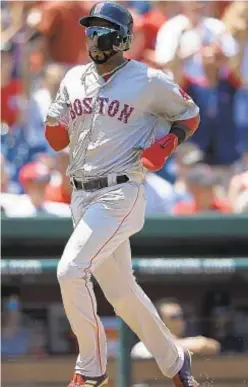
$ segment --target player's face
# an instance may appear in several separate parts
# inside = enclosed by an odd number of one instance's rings
[[[94,18],[91,23],[91,24],[86,30],[86,35],[87,39],[86,43],[89,54],[92,60],[99,64],[104,63],[107,54],[108,56],[111,52],[110,50],[106,51],[102,51],[98,49],[97,43],[98,37],[105,34],[109,33],[112,29],[114,31],[113,24],[107,21],[102,19]]]

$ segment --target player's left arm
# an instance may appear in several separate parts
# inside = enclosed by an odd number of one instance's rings
[[[182,90],[178,85],[173,82],[171,78],[161,71],[157,71],[151,80],[151,86],[153,93],[153,97],[151,101],[151,107],[153,114],[163,117],[169,122],[171,123],[171,128],[168,134],[157,140],[148,148],[143,151],[141,155],[141,161],[145,168],[151,171],[156,171],[162,168],[168,158],[180,144],[192,136],[197,129],[200,121],[199,109],[187,93]]]
[[[65,148],[69,145],[69,138],[68,134],[67,125],[65,118],[68,112],[68,98],[66,89],[65,80],[61,82],[60,88],[57,94],[55,99],[51,105],[48,112],[45,123],[45,136],[49,144],[55,151],[59,151]]]

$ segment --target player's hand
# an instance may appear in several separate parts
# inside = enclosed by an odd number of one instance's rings
[[[146,169],[153,172],[160,170],[164,165],[166,161],[176,148],[178,144],[178,139],[176,135],[171,132],[164,137],[162,139],[158,140],[148,148],[143,151],[141,155],[141,162]]]

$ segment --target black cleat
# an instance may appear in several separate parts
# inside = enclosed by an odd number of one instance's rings
[[[182,367],[176,376],[173,377],[172,380],[174,384],[174,387],[199,387],[199,385],[196,381],[192,375],[191,370],[191,357],[188,351],[184,351],[184,362]]]
[[[106,374],[100,377],[97,377],[95,378],[83,376],[75,373],[73,376],[72,380],[68,386],[69,387],[101,387],[107,385],[108,381],[108,377]]]

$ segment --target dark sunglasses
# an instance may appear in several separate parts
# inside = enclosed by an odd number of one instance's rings
[[[93,26],[92,27],[88,27],[85,31],[85,35],[91,39],[95,38],[93,37],[96,36],[100,36],[111,33],[112,32],[116,32],[116,30],[107,27]]]

